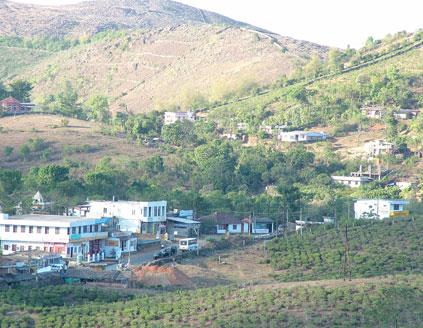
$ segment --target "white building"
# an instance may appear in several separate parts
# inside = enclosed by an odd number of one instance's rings
[[[364,144],[364,149],[369,156],[378,156],[387,154],[391,154],[394,152],[395,148],[394,144],[383,140],[373,140],[375,141],[371,141]]]
[[[336,182],[340,183],[352,188],[356,188],[359,187],[364,184],[372,182],[373,180],[372,178],[364,176],[333,176],[330,178]]]
[[[166,221],[167,205],[166,201],[143,202],[127,201],[91,201],[89,204],[89,210],[86,214],[87,217],[96,217],[117,218],[119,221],[118,225],[116,226],[117,230],[133,232],[134,233],[156,233],[159,229]]]
[[[367,199],[356,201],[354,205],[355,217],[357,219],[383,219],[397,217],[404,217],[409,215],[409,211],[405,210],[405,206],[409,204],[409,202],[404,200],[399,200]]]
[[[327,139],[327,135],[323,132],[317,132],[297,131],[292,131],[288,132],[280,132],[278,136],[278,140],[284,142],[308,142],[323,141]]]
[[[377,119],[381,119],[384,115],[386,111],[387,110],[383,107],[379,106],[369,106],[367,107],[363,107],[361,110],[363,115],[367,116],[368,118]]]
[[[88,254],[100,254],[102,243],[108,236],[108,232],[104,231],[104,225],[110,222],[108,219],[88,218],[65,216],[41,215],[30,215],[10,216],[7,214],[0,213],[0,241],[3,254],[11,254],[19,251],[38,250],[53,253],[60,254],[64,257],[70,258],[74,258],[80,255],[85,256]]]
[[[103,249],[105,253],[105,257],[110,258],[114,258],[119,259],[124,254],[137,251],[137,238],[130,232],[123,232],[117,231],[111,233],[111,236],[105,241]]]
[[[196,118],[196,116],[194,112],[165,112],[164,117],[164,124],[167,125],[173,124],[179,121],[185,121],[185,120],[194,122]]]

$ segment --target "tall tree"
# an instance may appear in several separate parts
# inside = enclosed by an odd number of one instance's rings
[[[18,100],[22,102],[29,102],[31,97],[31,92],[33,88],[32,84],[30,82],[23,80],[16,80],[9,85],[10,91],[10,95]]]

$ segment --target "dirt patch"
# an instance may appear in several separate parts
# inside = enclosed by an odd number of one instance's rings
[[[139,282],[147,286],[192,286],[192,282],[188,276],[177,268],[169,266],[141,266],[133,269],[133,278]]]

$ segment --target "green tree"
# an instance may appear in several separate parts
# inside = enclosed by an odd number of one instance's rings
[[[31,83],[27,81],[23,80],[16,80],[9,85],[10,91],[10,95],[18,100],[22,102],[30,102],[31,92],[33,88],[33,87]]]
[[[110,120],[110,115],[108,98],[104,96],[98,95],[93,95],[95,96],[90,97],[86,104],[87,108],[87,113],[88,111],[87,117],[94,120],[104,123],[108,123]]]
[[[16,170],[4,169],[6,170],[0,170],[0,192],[10,195],[11,194],[15,191],[21,187],[22,181],[22,175],[20,171]]]
[[[6,157],[7,157],[11,156],[14,150],[14,148],[10,146],[6,146],[5,148],[4,146],[3,153]]]
[[[37,188],[41,187],[45,187],[46,189],[50,189],[55,187],[58,183],[69,180],[69,168],[62,166],[52,164],[42,167],[36,167],[31,169],[27,177],[27,183],[31,184],[35,184]]]

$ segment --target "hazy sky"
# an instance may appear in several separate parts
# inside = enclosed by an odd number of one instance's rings
[[[278,33],[282,35],[315,42],[331,46],[345,47],[349,44],[353,47],[360,47],[368,36],[380,38],[389,33],[394,33],[401,30],[414,31],[423,27],[423,0],[355,0],[351,1],[339,0],[181,0],[180,2],[210,10]],[[13,0],[17,2],[25,2],[43,4],[52,4],[56,5],[79,2],[74,0]]]

